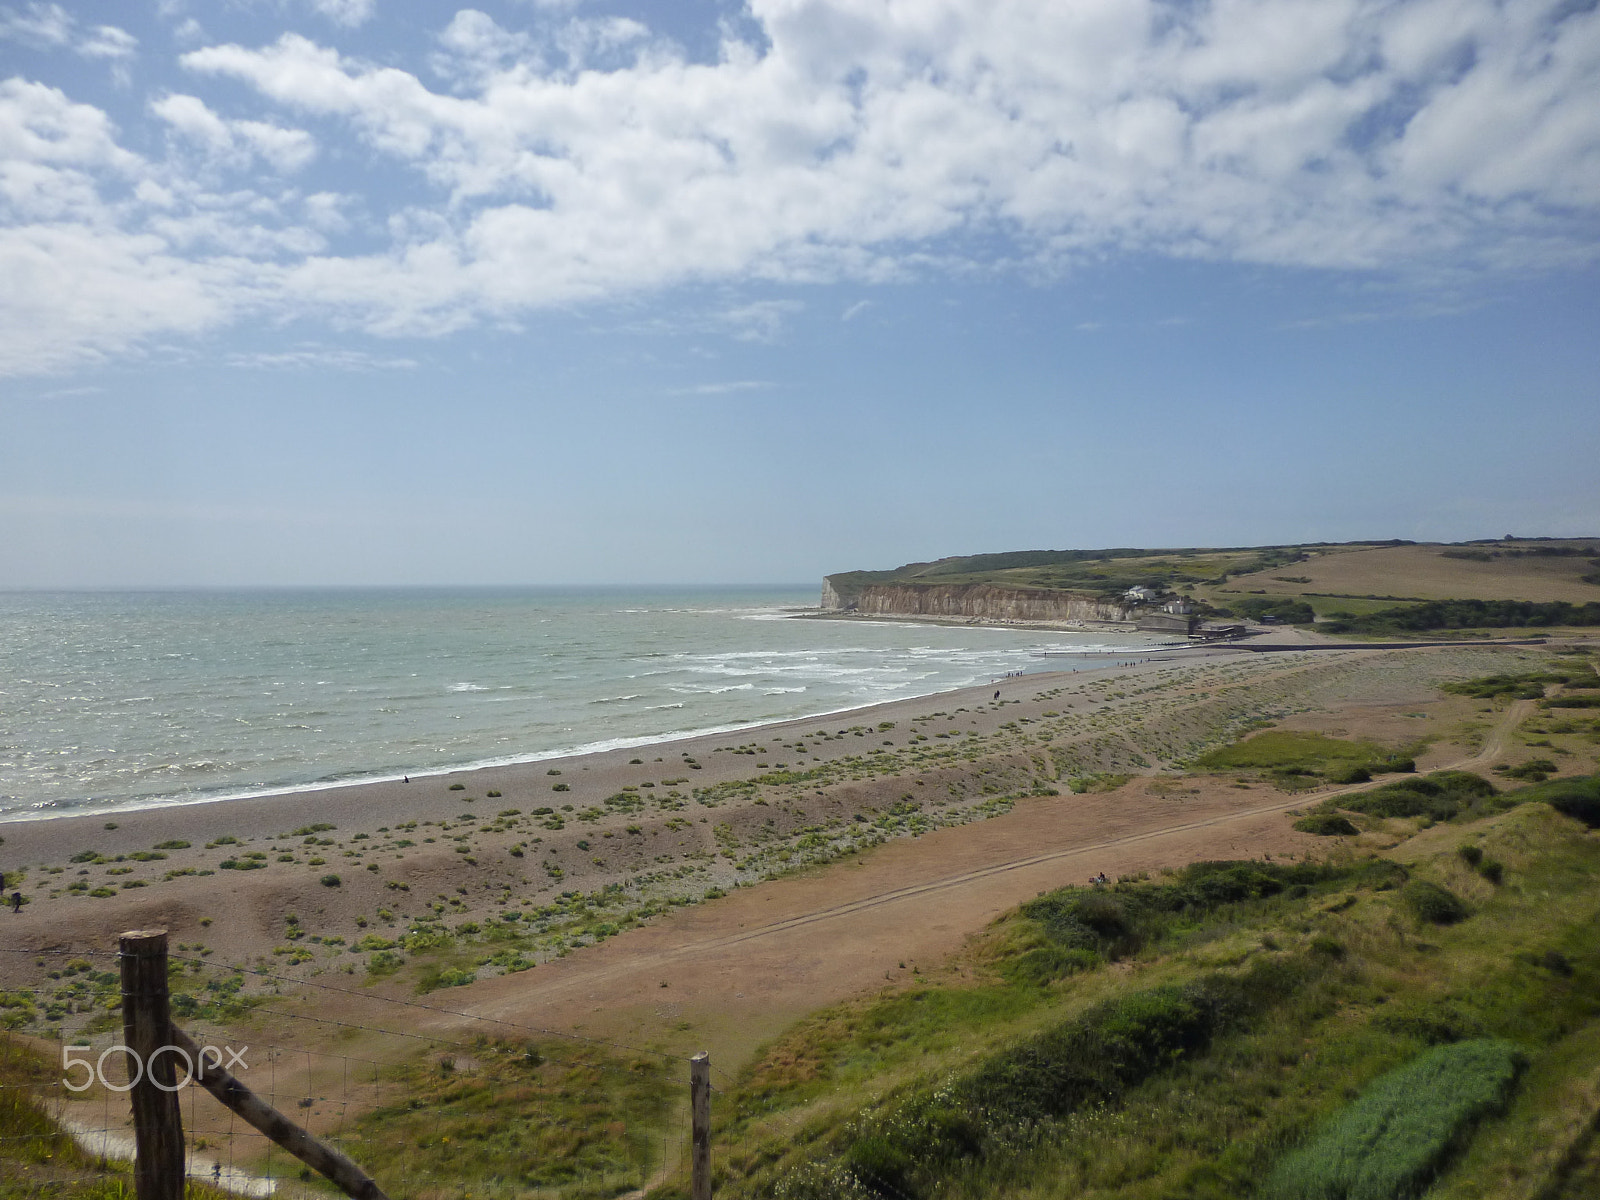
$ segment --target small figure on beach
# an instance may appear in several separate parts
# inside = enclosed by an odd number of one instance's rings
[[[403,782],[409,785],[409,775],[403,777]]]
[[[13,891],[10,902],[14,914],[19,913],[23,903],[23,894],[19,891]]]
[[[994,700],[998,701],[1000,698],[1000,691],[996,690],[994,693]]]
[[[212,1169],[212,1176],[214,1183],[220,1183],[222,1175],[222,1167],[220,1162],[214,1162]]]

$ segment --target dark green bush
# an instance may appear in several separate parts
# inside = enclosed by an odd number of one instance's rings
[[[886,1137],[877,1134],[855,1139],[845,1154],[845,1165],[861,1184],[879,1195],[892,1196],[910,1196],[916,1194],[911,1177],[915,1165],[912,1158]]]
[[[1468,911],[1462,901],[1450,891],[1441,886],[1425,880],[1413,880],[1406,885],[1401,894],[1406,905],[1419,920],[1442,925],[1459,922],[1468,916]]]
[[[1396,781],[1358,795],[1340,799],[1339,804],[1343,808],[1376,816],[1395,818],[1423,816],[1438,820],[1447,820],[1469,810],[1476,810],[1484,800],[1496,796],[1497,791],[1493,784],[1477,775],[1462,771],[1440,771],[1416,778]]]
[[[1473,844],[1464,844],[1458,847],[1457,853],[1469,866],[1477,868],[1483,858],[1483,852],[1481,847]]]
[[[1360,832],[1355,825],[1346,818],[1336,813],[1314,813],[1296,821],[1293,826],[1295,830],[1321,836],[1355,836]]]
[[[1348,766],[1332,768],[1327,775],[1329,782],[1336,784],[1352,784],[1370,781],[1372,777],[1371,771],[1368,767],[1358,764],[1353,764]]]
[[[1590,828],[1600,828],[1600,775],[1555,780],[1521,789],[1509,794],[1508,798],[1519,803],[1543,802],[1565,815],[1580,821]]]

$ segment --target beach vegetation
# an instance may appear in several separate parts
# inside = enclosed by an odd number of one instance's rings
[[[1318,807],[1325,812],[1341,809],[1384,818],[1420,817],[1434,821],[1466,819],[1492,814],[1524,800],[1518,792],[1502,796],[1494,784],[1480,776],[1466,771],[1447,770],[1395,781],[1355,795],[1331,798]]]
[[[186,849],[191,847],[191,842],[183,839],[173,839],[161,842],[155,844],[154,849],[159,850],[165,850]]]
[[[1360,831],[1348,818],[1336,813],[1314,813],[1295,821],[1293,828],[1299,831],[1320,836],[1357,836]]]
[[[1323,861],[1214,863],[1098,888],[1061,888],[1005,916],[949,974],[814,1013],[765,1048],[717,1107],[718,1196],[961,1198],[1049,1195],[1407,1197],[1432,1184],[1431,1197],[1581,1195],[1558,1186],[1593,1132],[1583,1081],[1600,1068],[1600,1024],[1587,989],[1600,982],[1600,924],[1592,919],[1600,849],[1577,824],[1540,804],[1525,804],[1477,825],[1469,843],[1527,875],[1527,886],[1474,895],[1474,918],[1429,925],[1429,945],[1415,941],[1415,901],[1426,882],[1442,892],[1465,863],[1452,846],[1399,861],[1340,852]],[[1365,1167],[1373,1191],[1352,1190],[1339,1171]],[[686,1195],[681,1176],[653,1191],[656,1200]]]
[[[1394,749],[1370,740],[1337,738],[1314,732],[1267,728],[1197,757],[1192,765],[1198,770],[1223,772],[1258,771],[1270,774],[1276,782],[1290,782],[1296,779],[1337,782],[1361,782],[1360,775],[1414,771],[1414,748]]]

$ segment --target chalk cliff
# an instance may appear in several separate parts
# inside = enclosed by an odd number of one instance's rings
[[[1081,621],[1134,623],[1133,610],[1089,594],[984,584],[950,585],[906,583],[870,583],[854,586],[832,575],[823,581],[821,607],[838,611],[852,611],[870,615],[910,615],[1024,621]]]

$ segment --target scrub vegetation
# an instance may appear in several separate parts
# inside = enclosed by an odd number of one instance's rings
[[[1510,792],[1427,775],[1418,780],[1461,800],[1443,842],[1423,818],[1391,857],[1340,851],[1318,860],[1199,863],[1176,872],[1048,893],[998,921],[967,958],[936,978],[812,1015],[764,1050],[717,1109],[718,1195],[734,1197],[1356,1197],[1399,1200],[1432,1185],[1430,1196],[1577,1196],[1595,1115],[1583,1081],[1600,1072],[1600,845],[1582,823],[1548,805],[1552,784]],[[1589,777],[1558,793],[1600,796]],[[663,1199],[687,1194],[677,1179],[651,1193]]]

